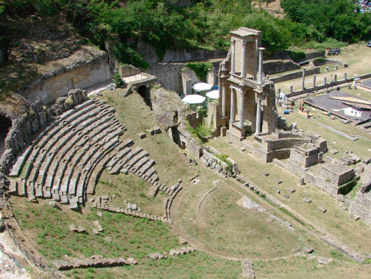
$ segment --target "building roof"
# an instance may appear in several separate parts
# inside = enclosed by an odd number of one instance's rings
[[[239,29],[231,31],[230,33],[233,35],[236,35],[240,37],[244,37],[251,36],[251,35],[256,36],[260,34],[261,32],[261,31],[244,27],[240,27]]]

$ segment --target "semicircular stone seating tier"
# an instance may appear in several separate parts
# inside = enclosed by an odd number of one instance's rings
[[[31,201],[41,198],[50,198],[64,204],[69,204],[71,209],[76,209],[87,200],[87,194],[94,194],[96,185],[103,169],[108,168],[111,174],[126,173],[130,172],[136,175],[152,184],[158,180],[157,172],[154,167],[155,161],[150,159],[148,152],[139,147],[133,148],[133,142],[130,138],[121,142],[120,138],[126,130],[114,116],[115,109],[96,99],[92,99],[64,113],[43,131],[17,159],[9,175],[16,178],[11,180],[10,193],[26,197]]]

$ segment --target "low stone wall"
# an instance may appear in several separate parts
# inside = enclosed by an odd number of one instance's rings
[[[133,265],[137,264],[137,261],[132,258],[125,259],[121,258],[104,258],[101,256],[93,256],[91,257],[86,259],[78,258],[67,258],[64,260],[59,260],[55,262],[54,261],[54,266],[59,270],[70,270],[76,268],[87,268],[92,267],[96,268],[105,267],[110,267],[128,265]]]
[[[300,65],[291,60],[269,60],[263,62],[263,71],[265,74],[269,74],[269,75],[277,73],[289,71],[297,69],[300,69]]]
[[[363,193],[359,192],[356,195],[355,200],[350,202],[350,215],[354,218],[360,217],[364,222],[370,226],[371,226],[371,205],[370,207],[371,201],[371,192],[366,193],[362,194]]]
[[[338,65],[345,66],[345,64],[341,62],[334,60],[327,59],[323,58],[319,58],[319,59],[312,60],[314,61],[312,62],[314,66],[321,66],[326,64],[331,65]]]
[[[204,164],[205,166],[210,168],[214,170],[218,173],[222,175],[227,177],[235,175],[237,173],[239,173],[237,165],[234,161],[229,158],[225,158],[229,164],[228,164],[220,159],[216,156],[217,154],[221,155],[221,153],[215,149],[211,147],[207,147],[202,150],[202,155],[201,160]]]
[[[303,143],[306,142],[303,138],[283,138],[285,139],[280,139],[274,140],[266,139],[263,144],[265,150],[268,151],[276,150],[286,148],[290,148]]]
[[[276,83],[285,81],[302,77],[303,72],[302,71],[299,71],[295,72],[286,74],[276,77],[271,77],[270,80]],[[315,68],[306,70],[306,76],[317,74],[321,73],[320,72],[320,68],[318,67]]]
[[[328,88],[335,87],[349,82],[353,82],[354,78],[353,76],[352,78],[342,79],[343,80],[332,81],[326,84],[318,85],[316,87],[308,88],[303,89],[305,90],[300,90],[292,92],[293,93],[286,94],[287,97],[293,97],[305,94],[308,94],[312,92],[322,90]],[[371,73],[367,74],[366,74],[358,76],[358,78],[362,79],[366,79],[371,77]]]
[[[272,59],[293,59],[292,55],[291,55],[290,51],[276,51],[269,57]],[[305,58],[306,60],[315,58],[320,57],[325,57],[326,52],[324,50],[320,51],[314,51],[307,53],[305,53]]]
[[[351,167],[346,167],[339,163],[335,163],[329,162],[331,163],[324,164],[321,170],[320,174],[324,179],[329,180],[334,183],[338,185],[340,185],[344,184],[354,178],[354,169],[350,168]]]

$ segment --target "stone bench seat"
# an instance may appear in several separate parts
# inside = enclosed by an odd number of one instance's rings
[[[33,146],[29,146],[22,154],[22,155],[18,157],[16,162],[13,166],[9,174],[10,177],[16,177],[20,176],[22,170],[28,158],[32,151]]]
[[[90,160],[83,167],[78,181],[76,182],[77,186],[77,196],[81,196],[83,195],[85,186],[86,186],[90,176],[93,171],[95,167],[99,162],[105,156],[118,145],[120,144],[118,137],[120,135],[121,131],[116,131],[115,133],[106,138],[106,140],[108,140],[103,146],[99,146],[99,147],[90,158]]]
[[[90,138],[88,137],[92,135],[86,134],[92,132],[93,128],[89,128],[82,131],[77,132],[77,134],[73,134],[73,133],[69,135],[64,137],[63,140],[56,140],[55,143],[53,142],[55,145],[52,151],[50,150],[48,151],[53,153],[49,158],[47,165],[48,166],[50,166],[52,160],[54,160],[56,153],[60,152],[60,148],[66,147],[71,150],[70,146],[72,146],[78,143],[81,139],[81,137],[84,137],[86,143],[86,141]],[[110,126],[108,122],[106,126],[101,126],[101,129]],[[95,135],[99,133],[101,131],[95,131],[93,135]],[[41,161],[45,159],[46,154],[40,159]],[[71,131],[75,133],[79,129],[77,129]],[[73,137],[75,138],[71,141],[72,136]],[[62,150],[62,154],[64,154],[63,152]],[[47,168],[46,170],[48,170],[48,167]],[[44,181],[45,179],[41,180]]]
[[[140,176],[143,175],[145,175],[149,170],[155,163],[155,161],[154,160],[150,160],[146,163],[135,172]]]
[[[61,128],[59,124],[61,119],[67,118],[68,114],[73,114],[85,107],[93,103],[94,102],[88,101],[80,105],[75,107],[75,109],[66,113],[66,116],[60,118],[54,121],[47,126],[30,145],[23,154],[19,158],[14,166],[14,171],[10,172],[12,176],[19,176],[21,171],[27,160],[32,161],[30,162],[35,162],[36,157],[34,153],[35,153],[35,147],[39,145],[39,149],[43,148],[45,144],[49,141],[51,137],[57,133]],[[29,159],[31,155],[35,156]],[[36,148],[36,156],[38,151]],[[91,110],[89,108],[87,111]]]
[[[125,167],[130,168],[133,166],[140,160],[144,157],[149,156],[148,152],[144,150],[143,150],[141,151],[133,156],[134,157],[130,159],[130,160],[126,162]]]
[[[86,111],[81,111],[85,114],[81,114],[82,118],[78,116],[74,121],[70,123],[65,122],[59,122],[57,126],[48,134],[44,136],[38,145],[38,148],[34,148],[35,152],[31,155],[30,161],[34,162],[38,155],[39,150],[44,147],[48,150],[62,137],[71,132],[71,128],[74,133],[74,128],[80,127],[79,130],[87,126],[96,122],[102,115],[99,116],[99,111],[95,109],[92,113],[91,108],[86,108]],[[87,114],[85,113],[90,112]]]
[[[104,161],[104,164],[100,164],[101,160],[103,160],[105,156],[109,154],[120,142],[119,142],[118,138],[114,138],[104,146],[104,152],[100,153],[100,156],[96,158],[95,162],[88,170],[88,175],[85,177],[83,185],[79,184],[78,191],[78,196],[82,196],[84,193],[83,194],[84,189],[86,193],[90,194],[95,192],[95,188],[97,180],[99,177],[106,164],[111,158],[106,158],[108,159]],[[86,186],[87,187],[82,187],[82,186]]]
[[[147,157],[149,156],[146,156],[141,159],[135,164],[131,167],[132,172],[135,173],[148,162],[151,160]]]

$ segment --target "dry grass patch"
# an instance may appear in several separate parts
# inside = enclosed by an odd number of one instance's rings
[[[368,278],[371,271],[371,265],[358,264],[347,260],[343,258],[335,258],[333,261],[326,265],[321,265],[318,261],[319,257],[311,259],[310,257],[296,257],[287,259],[275,261],[254,261],[254,267],[256,278],[285,279],[310,278],[327,279],[350,278],[355,278],[364,279]]]
[[[326,230],[331,234],[348,246],[361,253],[370,254],[371,250],[371,243],[364,241],[369,233],[368,227],[361,222],[353,221],[349,216],[348,212],[341,210],[338,203],[333,197],[314,186],[309,184],[302,186],[298,185],[299,178],[286,171],[272,163],[268,164],[260,162],[247,153],[241,154],[237,147],[227,144],[223,138],[219,138],[208,143],[223,153],[229,154],[230,157],[237,162],[243,176],[253,183],[257,185],[303,216]],[[328,210],[324,215],[316,207],[320,205],[323,206]],[[308,204],[303,201],[304,196],[312,199],[312,203]],[[289,186],[295,188],[296,192],[292,194],[288,190]],[[283,183],[278,185],[276,180],[282,180]],[[268,172],[269,176],[264,176],[262,172]],[[281,194],[277,194],[277,189],[281,189]],[[284,198],[287,193],[291,198]]]

